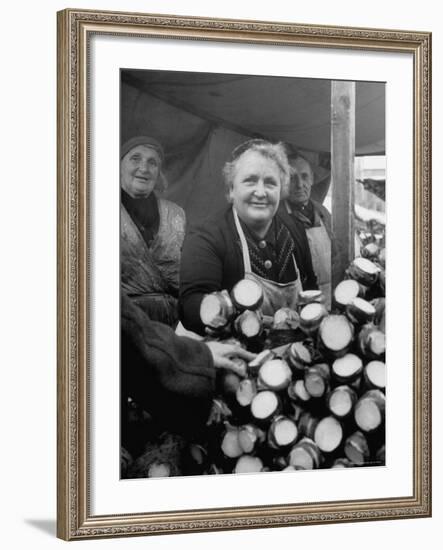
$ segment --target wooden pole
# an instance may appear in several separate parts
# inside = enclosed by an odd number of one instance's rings
[[[335,263],[332,267],[333,278],[332,283],[333,289],[343,278],[345,270],[354,257],[354,176],[355,134],[355,82],[332,81],[331,88],[331,163],[332,185],[332,228],[335,238],[338,242],[339,255],[331,260]]]

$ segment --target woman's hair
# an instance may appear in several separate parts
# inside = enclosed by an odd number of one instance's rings
[[[226,190],[228,195],[232,188],[235,171],[238,161],[243,154],[248,151],[253,151],[262,155],[263,157],[274,161],[278,168],[280,174],[281,194],[281,199],[288,197],[289,187],[290,168],[283,143],[278,143],[274,144],[264,139],[252,139],[244,142],[235,148],[231,155],[231,159],[223,166],[223,174]]]

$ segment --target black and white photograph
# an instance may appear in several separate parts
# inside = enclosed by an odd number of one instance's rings
[[[385,332],[386,209],[385,196],[387,153],[385,143],[386,83],[313,78],[129,69],[120,69],[120,479],[233,474],[385,466],[386,337]]]
[[[431,515],[431,32],[351,25],[339,13],[333,21],[279,22],[270,11],[261,21],[239,11],[234,18],[204,15],[82,10],[72,8],[57,12],[57,535],[64,540],[212,532],[215,540],[226,531],[353,524],[404,518],[423,520]],[[375,540],[368,525],[366,536],[350,537],[372,547]],[[317,545],[308,535],[301,544]]]

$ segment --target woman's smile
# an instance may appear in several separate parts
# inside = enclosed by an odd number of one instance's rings
[[[230,195],[231,200],[240,218],[244,223],[252,228],[264,228],[270,225],[279,205],[281,186],[279,169],[274,160],[270,159],[255,151],[247,151],[238,159]]]
[[[131,197],[136,198],[148,197],[153,190],[159,177],[160,172],[161,160],[157,151],[149,146],[139,145],[131,150],[122,160],[121,165],[121,186]]]

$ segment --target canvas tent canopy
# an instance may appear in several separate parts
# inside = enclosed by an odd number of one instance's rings
[[[290,143],[308,157],[314,169],[316,182],[314,193],[321,201],[327,192],[330,176],[331,127],[331,80],[260,76],[135,70],[121,70],[121,138],[122,142],[136,135],[151,135],[161,142],[165,150],[165,170],[169,186],[166,196],[184,208],[189,222],[198,221],[225,203],[225,194],[222,179],[222,168],[235,146],[249,138],[258,137]],[[385,151],[385,84],[377,82],[357,82],[355,97],[355,155],[383,155]]]

